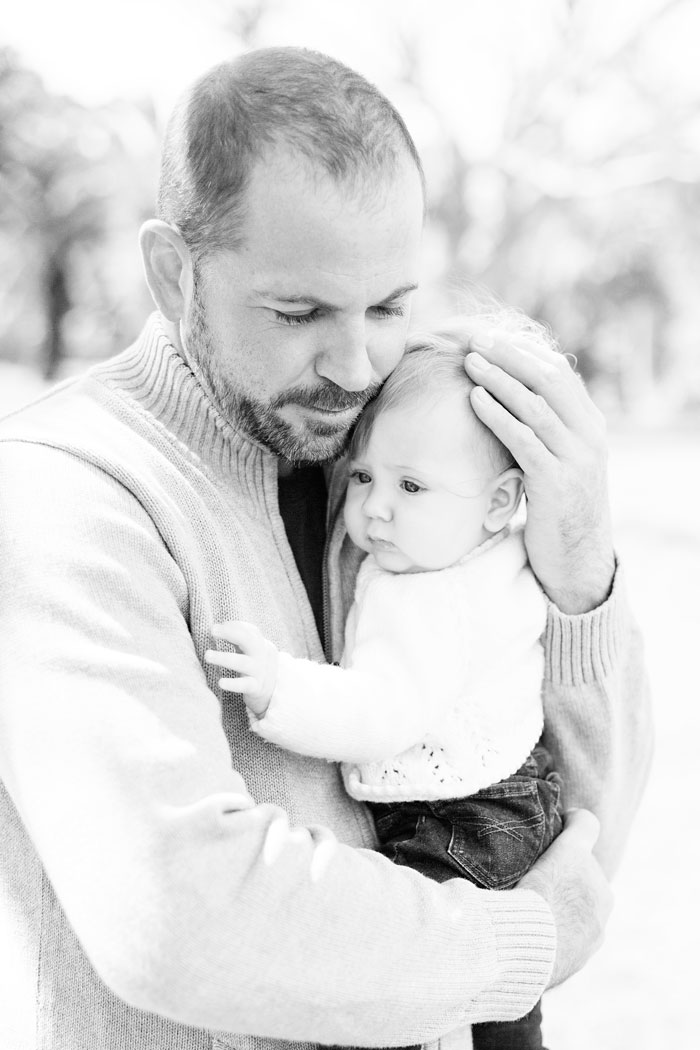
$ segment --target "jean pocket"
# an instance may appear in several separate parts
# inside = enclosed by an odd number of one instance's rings
[[[378,838],[381,844],[385,845],[395,840],[405,841],[414,836],[423,811],[410,803],[400,804],[375,804],[370,806]]]
[[[515,777],[492,786],[471,797],[459,800],[452,813],[443,813],[453,823],[448,852],[457,865],[472,882],[486,889],[508,889],[515,885],[531,867],[542,851],[546,827],[546,820],[536,779]]]

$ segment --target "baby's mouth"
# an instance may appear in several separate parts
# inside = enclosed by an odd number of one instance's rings
[[[396,545],[390,541],[381,537],[369,535],[368,540],[372,547],[378,550],[384,551],[397,550]]]

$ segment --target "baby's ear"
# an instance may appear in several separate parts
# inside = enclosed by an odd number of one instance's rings
[[[487,531],[495,534],[507,525],[517,510],[523,493],[523,471],[516,467],[505,470],[491,482],[491,488],[489,505],[484,523],[484,527]]]

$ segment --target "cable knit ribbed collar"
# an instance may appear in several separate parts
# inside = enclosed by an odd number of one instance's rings
[[[277,472],[277,458],[224,418],[208,396],[197,377],[173,345],[164,330],[160,315],[154,312],[150,317],[137,340],[126,351],[92,370],[93,376],[134,399],[180,442],[217,473],[228,474],[240,471],[241,461],[247,462],[252,469]]]

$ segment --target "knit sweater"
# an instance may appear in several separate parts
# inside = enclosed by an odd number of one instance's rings
[[[549,908],[531,891],[483,892],[461,879],[439,886],[371,851],[375,838],[367,811],[345,794],[336,766],[270,747],[249,731],[244,704],[217,692],[217,672],[201,664],[213,623],[231,618],[253,620],[281,649],[319,661],[323,651],[278,511],[276,460],[221,418],[154,318],[133,347],[0,424],[0,753],[2,850],[0,854],[0,950],[5,956],[0,1046],[20,1050],[201,1050],[217,1042],[212,1030],[227,1029],[240,1049],[278,1046],[269,1039],[372,1045],[428,1043],[471,1021],[518,1016],[540,996],[553,963],[554,934]],[[609,845],[622,842],[643,781],[648,735],[639,648],[618,582],[606,606],[583,618],[550,615],[547,642],[553,740],[573,798],[600,811]],[[337,519],[328,540],[328,653],[338,653],[358,559]],[[341,484],[333,480],[329,513],[337,508]]]
[[[505,778],[521,766],[541,735],[543,724],[542,702],[543,654],[540,638],[546,623],[545,599],[527,563],[522,530],[503,530],[451,567],[432,572],[397,574],[383,570],[371,554],[362,563],[346,628],[346,642],[340,668],[280,655],[276,686],[266,713],[250,727],[262,737],[301,753],[343,761],[343,776],[348,792],[355,798],[379,802],[464,797]]]

